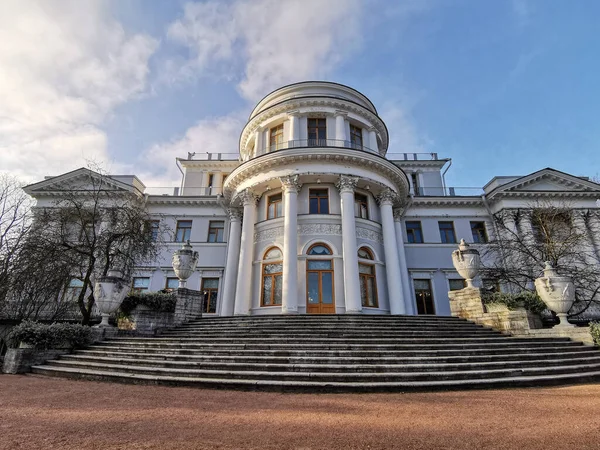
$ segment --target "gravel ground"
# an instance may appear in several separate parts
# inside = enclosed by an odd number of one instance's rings
[[[0,449],[303,449],[477,449],[485,448],[508,449],[569,449],[600,448],[600,384],[556,388],[458,392],[397,394],[288,394],[207,390],[153,386],[140,386],[46,378],[34,376],[0,375]]]

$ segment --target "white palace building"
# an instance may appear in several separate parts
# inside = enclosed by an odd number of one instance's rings
[[[460,239],[477,244],[485,244],[494,233],[493,214],[527,207],[533,199],[565,198],[579,211],[599,210],[600,186],[586,179],[547,168],[525,176],[496,176],[481,189],[461,190],[446,186],[444,176],[452,161],[434,154],[388,153],[388,129],[369,98],[347,86],[329,82],[312,81],[288,85],[269,94],[256,105],[240,135],[239,153],[202,154],[202,149],[176,161],[183,173],[181,186],[171,193],[157,195],[133,175],[111,176],[116,186],[145,195],[148,210],[172,229],[172,239],[156,264],[138,268],[132,283],[135,289],[155,291],[178,286],[171,264],[171,253],[188,240],[200,256],[197,270],[187,282],[189,288],[205,291],[204,313],[224,316],[241,315],[345,313],[380,314],[427,314],[450,315],[448,291],[462,288],[464,282],[452,267],[451,254]],[[89,169],[81,169],[28,186],[27,190],[42,206],[54,201],[53,191]],[[576,226],[591,226],[585,220],[600,220],[598,214],[584,217],[574,210]],[[600,256],[600,238],[591,235],[591,244]]]

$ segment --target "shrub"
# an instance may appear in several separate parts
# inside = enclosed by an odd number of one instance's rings
[[[514,294],[499,292],[482,295],[482,300],[484,304],[503,304],[510,310],[514,310],[518,308],[524,308],[536,314],[539,314],[546,309],[546,305],[535,292],[527,291],[521,291],[520,293]]]
[[[77,324],[60,323],[44,324],[31,321],[25,321],[12,329],[8,337],[8,342],[10,346],[14,348],[18,347],[20,342],[24,342],[37,348],[41,348],[45,349],[65,346],[72,347],[78,347],[88,345],[91,341],[91,331],[89,327]]]
[[[124,299],[120,307],[121,311],[125,316],[129,316],[132,311],[139,305],[143,305],[155,311],[171,313],[175,311],[176,302],[176,298],[175,294],[170,292],[160,291],[161,292],[135,293],[130,295]]]
[[[591,322],[589,326],[590,328],[590,332],[592,336],[593,342],[594,340],[595,345],[600,346],[600,322]]]

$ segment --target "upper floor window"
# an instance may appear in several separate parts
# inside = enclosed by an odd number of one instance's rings
[[[411,179],[413,187],[413,191],[414,195],[419,196],[417,195],[422,195],[421,190],[418,179],[418,174],[416,173],[412,173],[411,175]]]
[[[308,145],[311,146],[325,145],[326,143],[321,141],[325,141],[327,137],[326,126],[326,119],[308,118]]]
[[[423,236],[421,226],[421,221],[406,221],[407,243],[424,243]]]
[[[148,232],[150,233],[150,237],[152,241],[157,241],[159,232],[160,222],[158,221],[150,221],[148,225]]]
[[[224,230],[224,221],[210,221],[209,223],[208,242],[223,242]]]
[[[328,189],[309,189],[309,214],[329,214],[329,208]]]
[[[352,148],[361,149],[363,148],[362,130],[361,128],[354,125],[350,124],[350,140],[351,146]]]
[[[208,187],[213,187],[214,183],[214,174],[210,173],[209,175],[208,173]]]
[[[175,242],[184,242],[190,240],[191,236],[192,222],[191,220],[181,220],[177,221],[175,238]]]
[[[439,221],[439,228],[441,240],[442,243],[456,243],[456,237],[454,229],[453,221]]]
[[[284,216],[283,215],[282,194],[281,193],[277,194],[271,195],[267,197],[267,219],[272,219]]]
[[[488,239],[484,222],[470,222],[473,240],[474,243],[487,243]]]
[[[282,148],[283,140],[283,124],[270,128],[270,151],[278,150]]]
[[[355,193],[354,200],[355,213],[355,217],[357,217],[365,219],[369,219],[368,208],[368,199],[366,195]]]

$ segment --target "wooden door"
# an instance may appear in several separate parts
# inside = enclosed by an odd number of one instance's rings
[[[331,314],[335,313],[334,291],[334,285],[333,278],[334,274],[331,260],[307,260],[307,313],[312,314]]]

